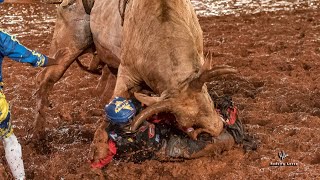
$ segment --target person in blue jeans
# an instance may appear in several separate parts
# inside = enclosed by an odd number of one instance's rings
[[[55,65],[55,59],[46,56],[38,52],[29,49],[24,46],[17,41],[16,37],[11,35],[0,29],[0,137],[4,145],[5,152],[5,156],[13,176],[16,179],[25,179],[25,174],[23,162],[22,157],[22,153],[21,146],[13,132],[13,130],[10,119],[10,111],[9,104],[7,101],[3,92],[3,87],[4,85],[2,77],[2,66],[3,58],[7,57],[18,62],[31,64],[34,67],[44,67],[48,66]],[[59,58],[64,55],[64,51],[58,51],[55,57]],[[0,0],[0,3],[4,1]]]

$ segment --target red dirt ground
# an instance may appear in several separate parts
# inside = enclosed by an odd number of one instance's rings
[[[112,162],[104,171],[107,179],[245,179],[316,179],[320,177],[320,59],[320,11],[316,9],[284,11],[237,16],[201,17],[200,22],[204,32],[205,54],[210,52],[217,64],[226,64],[236,67],[240,72],[239,76],[219,78],[208,85],[211,92],[231,95],[240,110],[240,117],[251,135],[257,138],[259,142],[259,147],[257,151],[245,153],[239,147],[215,157],[207,157],[175,163],[171,162],[162,163],[157,161],[147,161],[141,164]],[[90,172],[87,157],[95,128],[98,120],[103,119],[103,108],[98,104],[99,97],[95,92],[95,86],[99,77],[81,71],[77,65],[73,64],[63,77],[55,86],[49,98],[52,103],[52,107],[47,113],[48,121],[46,141],[39,142],[39,146],[27,145],[28,134],[27,130],[31,127],[35,114],[35,99],[33,95],[37,87],[35,83],[35,75],[42,70],[5,59],[3,67],[3,75],[5,83],[5,93],[12,106],[12,120],[15,127],[15,132],[22,145],[27,179],[94,179],[95,175]],[[23,4],[2,4],[0,11],[1,28],[5,29],[14,34],[19,34],[18,39],[28,47],[47,54],[54,26],[54,20],[44,21],[48,16],[54,17],[55,11],[55,5]],[[289,155],[283,162],[297,163],[297,166],[289,166],[273,167],[270,163],[281,162],[277,153],[283,150]],[[1,162],[5,170],[9,172],[4,156],[3,145],[0,146]],[[15,25],[6,15],[15,15]],[[19,16],[23,17],[23,22]]]

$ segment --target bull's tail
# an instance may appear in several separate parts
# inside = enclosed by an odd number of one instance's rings
[[[97,69],[99,68],[93,70],[86,66],[82,64],[80,60],[78,59],[80,58],[76,58],[76,61],[80,68],[83,70],[92,74],[101,75],[102,73],[101,69]]]

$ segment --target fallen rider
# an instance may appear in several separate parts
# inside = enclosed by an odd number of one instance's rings
[[[216,109],[221,114],[221,119],[224,123],[225,127],[222,133],[217,137],[213,137],[205,133],[200,134],[197,140],[193,140],[188,137],[186,133],[178,129],[173,115],[168,113],[161,113],[153,116],[142,124],[136,132],[131,132],[129,128],[131,120],[137,114],[144,108],[138,100],[127,100],[120,97],[115,97],[105,108],[107,122],[105,122],[99,127],[95,133],[94,139],[91,148],[90,156],[92,168],[102,168],[113,160],[129,161],[138,163],[148,159],[165,160],[189,159],[216,154],[220,154],[224,151],[230,150],[235,143],[242,144],[248,142],[248,137],[244,133],[242,124],[237,115],[237,108],[233,106],[231,98],[225,97],[221,97],[214,100]],[[248,143],[244,148],[256,149],[256,145]],[[186,132],[194,130],[191,128],[185,130]]]

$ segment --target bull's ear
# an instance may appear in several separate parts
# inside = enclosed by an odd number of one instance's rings
[[[148,106],[152,105],[163,100],[163,98],[161,97],[155,97],[149,96],[145,94],[135,92],[134,95],[137,100],[144,104]]]
[[[72,4],[75,0],[63,0],[63,1],[60,5],[61,7],[65,7]]]
[[[190,87],[194,89],[201,90],[204,83],[212,81],[215,77],[227,74],[234,74],[238,72],[237,70],[230,66],[224,65],[217,65],[212,68],[213,69],[208,70],[204,68],[200,75],[194,79],[190,82]]]

